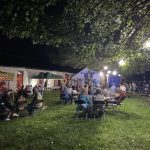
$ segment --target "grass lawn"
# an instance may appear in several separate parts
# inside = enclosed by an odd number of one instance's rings
[[[44,95],[44,99],[48,107],[45,111],[41,111],[37,114],[32,116],[20,118],[9,121],[0,121],[0,150],[43,150],[41,149],[49,150],[150,150],[150,107],[142,106],[143,104],[144,98],[140,97],[132,98],[127,98],[124,103],[120,110],[121,111],[113,112],[107,111],[105,121],[103,121],[99,118],[94,121],[93,119],[89,119],[79,118],[77,121],[74,117],[75,113],[75,104],[70,105],[66,105],[58,103],[59,100],[58,93],[47,93]]]

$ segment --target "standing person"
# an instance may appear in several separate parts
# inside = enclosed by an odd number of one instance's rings
[[[41,84],[39,84],[38,87],[38,91],[41,95],[42,97],[43,95],[43,88]]]
[[[111,94],[112,94],[116,93],[117,89],[118,88],[114,85],[116,84],[113,84],[110,89]]]
[[[137,86],[135,82],[132,82],[132,87],[134,94],[136,91]]]
[[[46,80],[44,84],[44,91],[48,91],[47,90],[48,81]]]
[[[20,94],[24,96],[25,94],[25,92],[24,85],[22,85],[21,89],[18,91]]]
[[[71,102],[72,105],[72,87],[69,85],[67,85],[67,92],[69,96],[69,99]]]
[[[37,99],[38,91],[38,86],[36,84],[33,89],[33,93],[35,98]]]
[[[63,97],[62,95],[62,97],[65,102],[66,105],[67,103],[70,99],[69,92],[68,94],[67,87],[64,87],[63,91],[62,92]]]

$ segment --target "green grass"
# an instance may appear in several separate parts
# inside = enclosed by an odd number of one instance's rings
[[[125,100],[124,104],[121,108],[120,111],[114,112],[107,111],[105,121],[103,121],[99,118],[94,121],[93,119],[89,119],[79,118],[77,121],[74,117],[75,113],[75,104],[70,105],[66,105],[58,103],[59,100],[58,93],[53,93],[49,94],[47,92],[44,96],[45,101],[48,107],[45,111],[41,111],[37,114],[32,116],[21,118],[15,119],[11,121],[0,121],[0,150],[43,150],[41,149],[49,150],[150,150],[150,107],[142,106],[143,104],[144,98],[140,97],[130,98]]]

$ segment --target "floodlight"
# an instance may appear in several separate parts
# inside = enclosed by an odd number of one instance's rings
[[[147,42],[146,40],[145,46],[146,48],[150,48],[150,40],[148,40]]]
[[[109,70],[106,72],[109,74],[112,72]]]
[[[107,70],[109,68],[106,66],[105,65],[104,70]]]
[[[113,75],[117,75],[117,72],[115,71],[112,72]]]
[[[103,76],[105,74],[102,72],[100,72],[100,76]]]

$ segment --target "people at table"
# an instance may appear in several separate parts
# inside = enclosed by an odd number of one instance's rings
[[[119,88],[118,92],[113,94],[114,98],[115,99],[110,102],[114,103],[119,104],[126,98],[126,88],[122,82],[119,87]]]
[[[114,99],[116,99],[121,102],[123,100],[126,98],[126,88],[123,83],[120,85],[119,94],[119,96]]]

